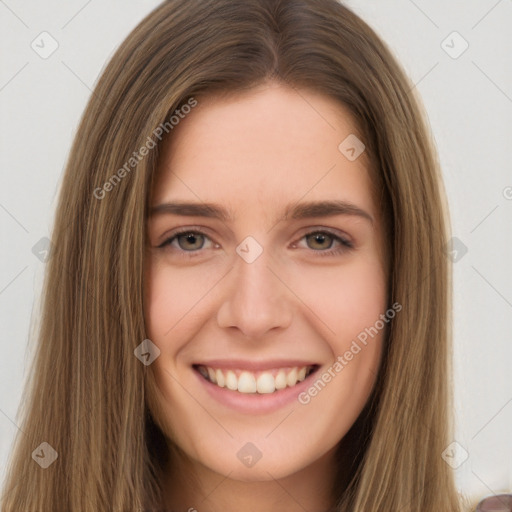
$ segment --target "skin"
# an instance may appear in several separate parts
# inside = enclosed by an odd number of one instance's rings
[[[381,222],[372,192],[366,153],[350,162],[337,147],[349,135],[359,133],[348,111],[335,100],[310,91],[293,89],[271,82],[235,96],[198,98],[199,105],[178,124],[164,144],[150,206],[178,200],[217,203],[233,211],[233,221],[166,214],[149,216],[145,298],[145,314],[148,336],[162,353],[151,365],[158,391],[155,399],[161,409],[160,420],[163,431],[183,451],[185,459],[168,468],[164,483],[166,506],[174,511],[196,509],[200,512],[238,510],[265,511],[323,511],[332,506],[334,450],[363,409],[373,387],[381,359],[383,329],[305,406],[296,400],[275,411],[263,414],[243,414],[209,397],[191,363],[216,358],[259,360],[296,358],[320,364],[315,380],[346,352],[357,335],[374,324],[387,309]],[[355,215],[324,216],[295,220],[283,217],[284,208],[291,203],[334,199],[349,201],[370,214],[374,223]],[[248,236],[252,236],[264,250],[256,260],[248,264],[234,249]],[[248,441],[259,447],[262,457],[253,467],[245,467],[236,454]],[[185,235],[158,249],[180,227],[202,230],[207,237],[189,241]],[[324,227],[354,244],[349,250],[334,238],[314,239]],[[339,249],[339,254],[322,255]]]

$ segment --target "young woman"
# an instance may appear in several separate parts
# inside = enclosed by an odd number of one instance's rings
[[[448,237],[448,215],[434,147],[413,87],[386,46],[364,22],[336,0],[168,0],[147,17],[126,39],[104,72],[92,96],[75,139],[60,194],[45,285],[44,308],[37,355],[27,388],[22,427],[14,448],[2,499],[2,512],[23,511],[271,510],[452,512],[464,508],[443,453],[451,441],[450,366],[450,269],[445,247]]]

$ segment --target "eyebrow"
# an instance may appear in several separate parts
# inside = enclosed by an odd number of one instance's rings
[[[358,216],[370,222],[373,227],[374,221],[373,217],[369,213],[350,202],[339,200],[327,200],[323,201],[314,201],[299,203],[293,203],[287,206],[284,211],[284,220],[289,218],[297,220],[319,217],[330,217],[338,215]],[[181,202],[174,202],[164,203],[154,206],[150,210],[150,216],[169,214],[184,216],[194,216],[212,218],[218,219],[225,222],[233,221],[234,216],[227,209],[220,205],[212,203],[200,203],[180,201]]]

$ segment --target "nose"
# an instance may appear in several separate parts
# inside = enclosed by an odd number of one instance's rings
[[[249,263],[237,255],[233,269],[229,274],[227,283],[217,315],[217,323],[219,327],[240,330],[247,338],[256,339],[262,339],[269,331],[287,327],[291,324],[293,304],[292,300],[293,294],[286,285],[286,279],[279,267],[269,256],[266,250],[254,261]]]

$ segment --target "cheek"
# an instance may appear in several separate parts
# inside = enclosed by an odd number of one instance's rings
[[[387,293],[385,285],[384,275],[379,267],[376,265],[371,267],[356,269],[343,281],[342,288],[343,290],[342,295],[337,302],[338,320],[335,329],[353,338],[365,329],[373,326],[386,309],[386,303]]]
[[[147,336],[153,340],[157,339],[163,336],[168,329],[172,327],[172,313],[173,309],[170,308],[171,302],[171,289],[165,286],[166,274],[162,267],[159,267],[150,261],[146,265],[145,277],[144,296],[144,316]],[[174,289],[172,293],[176,293]]]
[[[315,381],[325,379],[308,392],[301,403],[315,403],[312,407],[322,410],[325,417],[330,416],[325,412],[334,404],[342,408],[345,414],[331,419],[340,431],[345,430],[356,418],[369,396],[377,375],[383,347],[383,341],[388,323],[381,320],[387,309],[387,294],[385,272],[378,259],[374,256],[367,258],[360,258],[354,264],[332,268],[317,269],[313,272],[305,272],[295,281],[297,293],[311,310],[310,320],[322,334],[330,353],[332,365],[316,377]]]
[[[366,328],[372,327],[387,308],[386,300],[387,294],[385,276],[381,265],[372,259],[352,265],[320,269],[314,271],[301,273],[294,278],[294,289],[311,311],[311,321],[321,329],[334,352],[339,353],[345,350],[351,339],[355,337]]]
[[[304,283],[302,290],[305,297],[304,303],[311,304],[317,318],[315,325],[324,332],[324,338],[331,355],[331,364],[322,369],[311,383],[310,387],[299,397],[299,401],[310,414],[315,416],[319,431],[330,432],[332,443],[337,442],[349,429],[363,409],[370,395],[376,379],[383,350],[383,343],[388,323],[381,320],[387,309],[386,299],[387,295],[385,276],[380,265],[370,264],[335,269],[320,279],[318,273],[314,281],[303,275]]]
[[[200,310],[202,302],[222,276],[221,271],[211,267],[207,268],[200,266],[185,268],[174,268],[162,261],[156,260],[147,264],[145,278],[145,302],[144,311],[147,336],[156,340],[164,340],[173,333],[180,331],[180,338],[187,335],[182,331]]]

